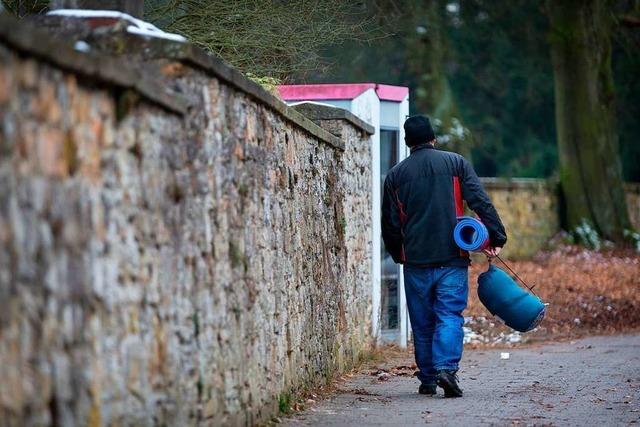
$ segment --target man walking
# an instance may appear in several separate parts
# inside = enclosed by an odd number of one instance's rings
[[[385,180],[382,213],[382,233],[386,248],[395,262],[404,265],[404,279],[407,303],[413,334],[416,361],[419,371],[418,377],[421,382],[418,393],[432,395],[436,394],[436,384],[444,389],[445,397],[462,397],[462,391],[458,385],[457,372],[463,349],[463,311],[467,306],[469,256],[455,245],[453,231],[457,223],[457,217],[463,214],[462,199],[477,214],[489,231],[490,247],[485,251],[488,256],[496,256],[507,239],[505,230],[496,211],[469,162],[459,154],[435,149],[436,138],[428,118],[421,116],[413,116],[404,121],[405,141],[411,152],[410,156],[390,170]]]

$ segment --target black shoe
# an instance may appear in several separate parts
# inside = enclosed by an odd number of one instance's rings
[[[444,389],[445,397],[446,398],[462,397],[463,393],[458,384],[458,379],[455,371],[445,371],[443,370],[438,372],[437,377],[437,385]]]
[[[419,394],[428,395],[435,395],[436,393],[436,385],[434,384],[421,384],[418,391]]]

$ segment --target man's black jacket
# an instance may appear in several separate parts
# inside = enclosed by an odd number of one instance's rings
[[[462,198],[479,217],[489,231],[491,246],[502,247],[507,239],[504,227],[495,209],[472,167],[466,159],[459,154],[438,150],[429,144],[423,144],[412,148],[410,156],[391,169],[385,178],[382,211],[382,234],[386,248],[395,262],[418,266],[464,266],[469,264],[468,254],[459,249],[453,240],[453,231],[457,223],[457,216],[462,215]]]

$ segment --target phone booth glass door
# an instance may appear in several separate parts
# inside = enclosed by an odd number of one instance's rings
[[[391,338],[390,334],[395,334],[399,327],[399,294],[400,288],[399,284],[400,268],[386,251],[384,245],[384,241],[381,244],[381,327],[383,335]],[[397,129],[381,129],[380,134],[380,171],[381,189],[384,189],[384,181],[388,171],[398,163],[399,155],[398,137],[399,133]]]

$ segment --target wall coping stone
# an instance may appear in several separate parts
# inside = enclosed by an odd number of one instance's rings
[[[63,69],[97,79],[110,84],[137,91],[143,97],[173,113],[186,115],[189,105],[188,101],[181,95],[167,90],[166,86],[162,81],[152,79],[138,67],[130,65],[126,60],[115,58],[104,52],[80,52],[73,48],[74,41],[53,37],[51,33],[40,29],[35,25],[12,17],[6,14],[0,14],[0,42],[16,50],[29,54]],[[164,40],[153,39],[148,42],[163,51],[161,57],[187,63],[213,75],[270,108],[314,137],[338,150],[344,151],[344,142],[309,119],[220,59],[191,44]]]
[[[354,126],[367,134],[372,135],[375,133],[375,127],[361,119],[349,111],[341,108],[326,104],[315,102],[305,101],[291,106],[309,118],[314,121],[319,120],[344,120],[350,123]]]
[[[490,177],[481,177],[480,180],[485,187],[492,189],[537,189],[541,188],[552,189],[558,185],[557,181],[552,179],[536,178],[512,178]]]
[[[183,115],[187,112],[188,101],[178,94],[169,93],[164,85],[145,76],[137,69],[120,60],[115,60],[103,54],[91,52],[80,52],[74,49],[72,44],[64,40],[57,39],[49,33],[6,15],[0,15],[0,42],[16,50],[27,53],[63,69],[98,79],[117,86],[134,90],[151,102],[158,105],[171,112]]]
[[[640,194],[640,182],[626,182],[623,184],[626,192]]]
[[[269,92],[257,83],[251,80],[218,57],[206,53],[203,49],[188,43],[179,43],[168,41],[163,41],[164,45],[171,46],[163,57],[167,59],[172,59],[192,65],[208,72],[274,110],[315,137],[340,150],[345,150],[344,142],[309,119],[279,98]]]
[[[524,189],[528,188],[533,189],[541,187],[545,187],[549,189],[554,189],[560,184],[556,179],[534,178],[513,178],[491,177],[480,177],[480,181],[488,188],[495,189]],[[640,194],[640,182],[624,182],[623,184],[625,192],[630,193],[635,193]]]

